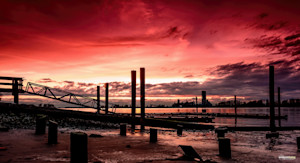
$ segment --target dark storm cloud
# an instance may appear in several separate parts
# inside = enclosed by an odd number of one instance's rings
[[[264,13],[262,13],[257,16],[261,19],[265,18],[270,14]]]
[[[213,73],[225,76],[217,79],[213,79],[206,82],[203,85],[214,94],[221,94],[228,95],[233,93],[244,96],[251,96],[254,98],[267,98],[268,90],[268,65],[274,65],[275,69],[275,82],[276,86],[280,86],[287,96],[291,98],[295,98],[298,94],[292,93],[300,90],[300,85],[298,84],[300,81],[300,74],[298,70],[299,68],[300,58],[295,59],[287,60],[283,59],[283,60],[272,61],[267,64],[263,65],[256,63],[247,64],[243,63],[229,64],[221,66],[217,66],[215,71]]]
[[[239,70],[241,72],[246,72],[250,71],[251,72],[255,70],[263,68],[261,67],[263,66],[259,63],[251,63],[247,64],[243,62],[238,62],[240,63],[230,64],[216,66],[212,72],[210,73],[213,75],[226,75],[232,73],[240,73],[236,71]]]
[[[263,35],[258,38],[254,38],[254,39],[249,38],[245,39],[245,42],[251,44],[256,48],[260,48],[266,50],[268,52],[272,52],[277,54],[284,50],[284,45],[282,41],[279,36],[269,36]]]
[[[251,38],[245,39],[245,41],[246,43],[251,44],[256,48],[262,49],[271,54],[278,54],[285,55],[296,56],[300,54],[300,40],[296,38],[300,37],[298,35],[297,33],[296,35],[286,36],[268,36],[264,35],[258,38],[250,39]]]
[[[40,80],[36,82],[41,83],[45,83],[56,82],[56,81],[49,78],[42,78],[44,79],[40,79]]]
[[[207,79],[204,83],[194,82],[177,82],[154,84],[146,84],[146,96],[200,95],[202,90],[206,90],[208,95],[220,95],[229,96],[234,95],[250,97],[254,99],[267,98],[268,90],[268,65],[275,65],[276,84],[281,86],[284,92],[290,92],[289,97],[296,96],[299,91],[299,56],[300,52],[299,37],[299,12],[300,0],[286,1],[282,0],[246,1],[235,0],[229,1],[216,0],[186,1],[182,0],[174,1],[129,1],[91,0],[83,1],[75,0],[71,1],[51,0],[20,0],[18,1],[0,1],[0,49],[11,50],[21,50],[13,54],[10,58],[22,56],[34,59],[44,59],[50,62],[48,69],[52,68],[53,62],[51,58],[55,61],[64,60],[71,63],[70,59],[80,55],[79,61],[88,56],[85,51],[77,54],[77,48],[73,51],[66,51],[70,47],[82,47],[87,46],[89,51],[92,46],[111,46],[115,47],[124,46],[139,46],[154,43],[159,44],[161,40],[188,39],[187,48],[204,46],[223,55],[228,55],[230,59],[226,60],[220,65],[213,67],[208,73],[215,78]],[[235,51],[235,45],[230,47],[231,37],[237,40],[246,40],[239,45],[251,44],[251,49],[265,51],[264,56],[273,57],[275,53],[280,59],[270,59],[269,64],[266,57],[262,58],[262,62],[243,62],[244,58],[240,58],[232,64],[230,53]],[[66,81],[62,85],[55,87],[74,93],[95,96],[96,92],[96,85]],[[110,85],[110,96],[125,96],[130,97],[131,83],[113,82]],[[184,57],[178,59],[180,64],[189,66],[190,61],[202,58],[189,57],[189,52],[198,53],[207,49],[182,52]],[[169,69],[170,59],[173,55],[167,51],[168,59],[158,67],[169,65],[159,71],[175,72],[177,67]],[[126,58],[126,50],[119,53],[106,53],[119,58]],[[184,74],[185,78],[191,78],[196,75],[197,68],[193,68],[194,74]],[[54,51],[53,55],[45,55],[45,51]],[[223,52],[222,48],[229,46],[231,50]],[[96,49],[95,55],[99,59],[101,53]],[[2,60],[7,56],[1,51],[0,56]],[[37,50],[43,51],[31,56]],[[105,89],[101,86],[101,96]],[[182,63],[182,60],[188,58],[187,62]],[[40,82],[52,82],[47,79]],[[173,41],[168,44],[176,46]],[[163,50],[162,46],[155,51]],[[74,64],[77,68],[82,65]],[[130,62],[130,60],[125,60],[124,63]],[[111,61],[110,65],[117,64]],[[256,57],[256,52],[251,57]],[[139,59],[142,54],[138,53]],[[207,56],[213,54],[208,52]],[[107,61],[115,59],[104,59]]]
[[[265,23],[257,25],[256,28],[259,28],[267,30],[277,30],[282,28],[286,26],[288,23],[284,21],[278,21],[280,22],[268,23],[270,24]]]
[[[168,97],[171,95],[195,95],[201,92],[201,90],[200,83],[195,81],[196,82],[180,82],[162,83],[153,85],[150,89],[146,85],[146,91],[148,95],[155,96]]]
[[[65,81],[63,82],[69,85],[74,85],[74,81]]]
[[[231,96],[235,95],[243,97],[248,100],[268,99],[269,65],[274,65],[275,69],[275,87],[280,86],[282,91],[282,99],[297,98],[300,88],[299,84],[300,82],[300,76],[299,69],[300,57],[293,59],[283,59],[270,62],[266,64],[256,63],[248,63],[240,62],[232,64],[220,65],[213,68],[211,74],[217,74],[218,78],[209,79],[202,83],[196,81],[163,83],[153,84],[146,84],[146,97],[170,97],[175,95],[180,96],[201,96],[202,91],[207,91],[207,96],[212,96],[212,100],[219,101],[224,96]],[[54,87],[72,93],[95,97],[96,93],[96,89],[95,84],[76,83],[72,81],[64,81],[68,85]],[[131,83],[119,82],[111,82],[109,85],[109,93],[111,97],[131,97]],[[101,96],[104,96],[105,89],[102,85],[100,88]],[[139,94],[139,87],[137,84],[137,98]]]
[[[287,40],[293,40],[300,37],[300,33],[298,34],[296,34],[288,36],[283,39]]]
[[[87,87],[96,86],[96,84],[92,83],[83,83],[79,82],[76,84],[80,87]]]
[[[195,76],[191,74],[188,75],[185,75],[184,78],[193,78]]]

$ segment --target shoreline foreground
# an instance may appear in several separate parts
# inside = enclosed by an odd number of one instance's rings
[[[279,138],[266,139],[266,135],[267,131],[244,131],[228,132],[225,136],[231,140],[231,147],[232,159],[226,159],[219,156],[218,141],[216,133],[212,129],[202,130],[184,130],[182,136],[177,136],[176,130],[168,128],[158,128],[158,143],[149,143],[149,130],[148,126],[144,132],[127,130],[127,136],[119,136],[119,123],[102,122],[75,118],[58,117],[54,117],[49,116],[50,119],[58,122],[58,144],[50,145],[47,144],[47,134],[41,135],[35,135],[35,117],[37,113],[31,112],[18,112],[8,111],[1,107],[0,117],[1,119],[0,125],[8,127],[9,131],[0,131],[0,162],[61,162],[70,162],[70,132],[86,132],[88,136],[88,158],[89,162],[184,162],[197,162],[197,160],[187,160],[184,156],[182,151],[178,145],[191,145],[201,157],[208,162],[296,162],[300,162],[300,154],[297,149],[296,137],[300,137],[300,130],[288,131],[279,131]]]

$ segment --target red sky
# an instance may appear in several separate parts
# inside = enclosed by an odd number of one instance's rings
[[[206,90],[210,98],[228,97],[236,94],[247,99],[254,99],[267,98],[268,65],[273,64],[275,68],[276,86],[281,86],[285,98],[299,98],[300,94],[300,64],[300,2],[296,0],[287,1],[283,0],[263,0],[259,1],[247,0],[140,0],[101,0],[88,0],[84,1],[74,0],[2,0],[0,4],[0,76],[11,76],[24,77],[28,81],[42,83],[46,85],[60,87],[81,93],[95,94],[95,84],[83,87],[81,83],[91,83],[96,84],[108,82],[115,82],[113,96],[129,96],[130,71],[145,67],[147,88],[146,95],[154,97],[172,97],[200,95],[202,90]]]

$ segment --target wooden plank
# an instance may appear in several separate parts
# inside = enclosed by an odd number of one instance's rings
[[[0,83],[0,85],[14,85],[11,83]],[[23,86],[23,84],[18,84],[19,86]]]
[[[8,77],[0,76],[0,80],[23,80],[23,78],[15,77]]]
[[[0,88],[0,92],[12,92],[14,90],[10,89],[6,89]]]
[[[203,161],[200,155],[196,152],[192,146],[180,145],[179,146],[183,151],[185,156],[191,159],[198,158],[201,162]]]

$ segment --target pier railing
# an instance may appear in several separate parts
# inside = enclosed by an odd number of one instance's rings
[[[76,94],[58,89],[57,88],[53,88],[30,82],[28,82],[26,86],[25,92],[29,94],[37,95],[49,98],[67,103],[77,105],[88,108],[93,108],[97,109],[97,100],[87,96]],[[99,109],[104,111],[104,108],[101,108]],[[100,101],[100,103],[104,103],[104,101]],[[109,104],[112,105],[114,104]]]

